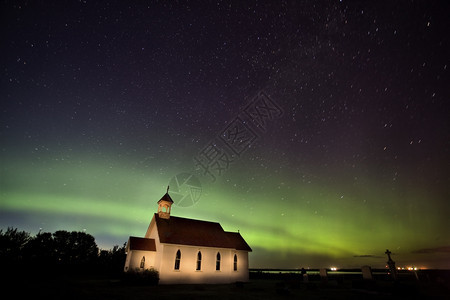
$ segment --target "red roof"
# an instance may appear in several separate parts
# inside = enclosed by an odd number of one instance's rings
[[[219,223],[170,216],[169,219],[160,218],[157,213],[155,215],[155,219],[158,231],[159,237],[161,243],[162,243],[210,247],[223,248],[229,248],[238,250],[253,251],[239,233],[231,232],[225,232]]]
[[[152,251],[156,251],[155,240],[146,238],[134,237],[130,236],[128,244],[130,250],[141,250]]]
[[[246,242],[238,232],[225,232],[227,236],[227,237],[235,246],[234,248],[237,250],[243,250],[252,251],[252,250]]]

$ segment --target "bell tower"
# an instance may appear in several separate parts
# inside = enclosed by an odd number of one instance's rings
[[[173,204],[173,200],[171,198],[168,193],[169,189],[169,187],[168,185],[166,194],[157,202],[158,204],[158,214],[160,218],[169,219],[170,217],[171,205]]]

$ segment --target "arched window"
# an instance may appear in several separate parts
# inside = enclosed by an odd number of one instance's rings
[[[142,268],[143,269],[145,265],[145,256],[143,256],[140,263],[140,268]]]
[[[175,263],[174,269],[177,270],[181,269],[180,268],[181,253],[179,249],[176,254]]]
[[[237,256],[235,253],[234,258],[234,263],[233,267],[234,271],[237,271]]]
[[[221,258],[220,252],[218,252],[216,258],[216,270],[220,270],[220,266]]]
[[[196,270],[199,271],[201,270],[201,266],[202,256],[201,252],[199,251],[197,255],[197,261]]]

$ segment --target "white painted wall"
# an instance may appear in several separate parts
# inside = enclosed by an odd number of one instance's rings
[[[230,249],[189,246],[181,245],[163,244],[163,249],[160,268],[160,284],[197,283],[230,283],[238,281],[248,281],[248,253],[245,251],[238,251]],[[179,249],[181,253],[180,270],[174,270],[176,253]],[[196,271],[197,261],[197,256],[199,250],[202,254],[202,262],[200,271]],[[219,272],[216,269],[216,262],[217,252],[221,253],[221,264]],[[237,271],[233,271],[234,254],[237,254],[238,260],[238,266]]]
[[[145,258],[144,269],[146,269],[155,268],[156,252],[154,251],[131,250],[129,250],[127,254],[124,270],[125,272],[128,271],[132,271],[140,268],[141,261],[144,256]]]

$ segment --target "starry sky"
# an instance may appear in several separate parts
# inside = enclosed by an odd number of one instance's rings
[[[14,227],[30,232],[65,230],[83,230],[94,235],[99,246],[106,249],[125,243],[130,235],[143,236],[160,199],[168,189],[175,202],[172,215],[219,222],[226,231],[239,231],[252,248],[250,267],[292,268],[385,266],[387,247],[397,265],[450,269],[450,232],[447,227],[450,211],[450,126],[449,122],[450,72],[449,2],[441,1],[206,1],[2,1],[1,8],[0,228]]]

